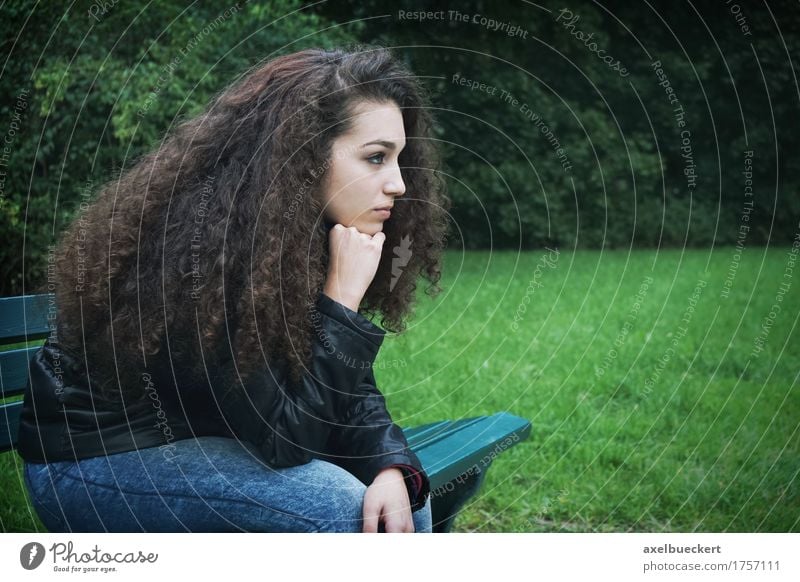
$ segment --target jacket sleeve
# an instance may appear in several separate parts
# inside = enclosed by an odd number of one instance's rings
[[[354,394],[346,399],[350,401],[341,423],[333,429],[329,451],[336,457],[335,462],[356,476],[366,485],[370,485],[380,471],[393,466],[400,468],[404,475],[412,511],[416,511],[424,506],[430,490],[429,479],[415,453],[411,450],[402,430],[392,419],[386,407],[385,398],[376,385],[373,371],[371,366]]]
[[[359,319],[353,318],[349,309],[321,292],[312,314],[314,329],[310,367],[304,371],[298,391],[287,389],[285,368],[266,365],[243,382],[236,378],[237,385],[216,397],[220,412],[235,436],[255,445],[267,463],[275,467],[284,467],[304,464],[323,453],[332,431],[341,420],[342,400],[358,389],[372,365],[382,343],[385,331],[357,313]]]

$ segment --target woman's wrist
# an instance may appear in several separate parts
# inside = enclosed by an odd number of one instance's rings
[[[378,472],[378,475],[388,472],[387,474],[395,475],[399,475],[399,476],[404,478],[404,474],[402,470],[398,467],[394,466],[390,466],[383,469]]]
[[[354,312],[358,312],[361,300],[362,297],[343,289],[339,286],[335,284],[326,284],[323,291],[325,295],[349,308]]]

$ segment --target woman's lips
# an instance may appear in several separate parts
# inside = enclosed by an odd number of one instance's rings
[[[387,209],[375,209],[374,211],[380,215],[383,219],[387,219],[389,218],[391,214],[389,210]]]

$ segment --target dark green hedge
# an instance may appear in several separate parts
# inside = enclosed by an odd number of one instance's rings
[[[232,4],[159,2],[140,6],[132,2],[80,2],[62,11],[30,1],[4,5],[1,23],[6,61],[0,77],[2,92],[0,163],[3,295],[18,294],[44,280],[48,250],[83,199],[90,200],[96,188],[153,147],[176,120],[193,114],[213,95],[255,62],[311,46],[332,46],[356,40],[394,46],[431,88],[454,204],[451,243],[456,248],[532,248],[547,244],[584,247],[675,246],[786,244],[797,234],[800,200],[793,156],[797,151],[798,78],[796,67],[800,20],[792,2],[769,2],[769,8],[720,2],[672,3],[577,2],[572,4],[469,1],[442,5],[364,1],[320,3],[306,8],[297,0]],[[424,21],[414,10],[440,11]],[[745,192],[745,179],[751,180],[752,196]]]

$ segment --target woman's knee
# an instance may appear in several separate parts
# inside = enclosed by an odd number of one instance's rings
[[[311,517],[320,532],[351,532],[355,533],[363,531],[363,501],[366,490],[366,486],[352,474],[337,465],[324,461],[315,459],[313,468],[316,486],[315,500],[310,503],[305,502]]]
[[[246,479],[231,479],[237,482],[237,493],[234,497],[250,506],[247,528],[252,531],[311,532],[359,532],[363,529],[362,508],[366,486],[353,475],[337,465],[318,459],[314,459],[307,464],[277,469],[263,468],[247,475]]]

